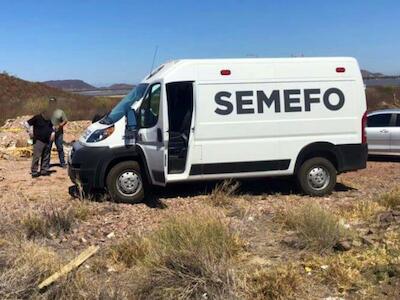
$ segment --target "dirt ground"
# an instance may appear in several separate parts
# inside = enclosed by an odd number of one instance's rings
[[[237,203],[245,203],[235,211],[230,211],[227,216],[237,227],[246,242],[246,249],[257,265],[266,266],[277,265],[304,260],[308,253],[286,245],[283,242],[291,233],[283,229],[276,218],[283,207],[295,207],[308,202],[315,202],[344,218],[346,223],[355,228],[361,227],[360,232],[371,225],[360,226],[360,218],[352,218],[352,213],[359,203],[371,200],[399,185],[400,181],[400,160],[384,161],[379,158],[368,162],[367,169],[339,175],[336,188],[332,195],[321,198],[312,198],[296,194],[293,190],[293,182],[289,179],[262,179],[242,181],[239,190],[233,198]],[[67,253],[70,258],[89,245],[98,245],[104,249],[135,232],[147,232],[152,230],[166,218],[181,211],[194,211],[210,206],[208,200],[216,182],[173,185],[165,189],[156,189],[153,197],[144,203],[135,205],[111,203],[105,199],[98,201],[83,201],[89,212],[87,218],[74,224],[71,231],[40,241],[60,253]],[[79,205],[82,201],[70,195],[71,184],[66,170],[53,165],[51,176],[32,179],[29,173],[30,159],[0,160],[0,235],[8,235],[11,228],[18,228],[23,218],[29,215],[54,210],[64,210]],[[347,295],[344,291],[332,289],[328,285],[320,284],[307,291],[307,298],[319,298]],[[396,291],[382,287],[384,291],[376,297],[396,298]],[[378,283],[377,290],[381,288]],[[53,163],[58,159],[53,158]]]

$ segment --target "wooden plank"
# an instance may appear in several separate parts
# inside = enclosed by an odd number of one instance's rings
[[[81,253],[58,271],[49,277],[39,284],[38,289],[42,289],[50,285],[56,281],[61,277],[72,271],[74,269],[78,267],[85,261],[93,255],[99,250],[99,246],[90,246]]]

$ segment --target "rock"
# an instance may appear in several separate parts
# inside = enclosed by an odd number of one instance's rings
[[[370,227],[366,233],[366,235],[369,235],[374,234],[375,231],[371,228]]]
[[[384,212],[378,215],[378,222],[381,223],[390,223],[394,221],[394,217],[393,216],[392,211],[386,211],[388,212]]]
[[[271,265],[271,261],[264,258],[258,256],[254,256],[250,261],[251,264],[259,266],[266,266]]]
[[[111,238],[115,237],[115,233],[113,232],[112,232],[108,234],[107,237],[107,238],[111,239]]]
[[[16,140],[15,145],[17,147],[26,147],[31,146],[28,143],[28,141],[29,140],[20,138]]]
[[[339,251],[349,251],[351,249],[352,245],[350,241],[345,240],[343,241],[339,241],[334,247],[333,246],[334,250]]]
[[[281,242],[281,243],[293,248],[299,248],[299,241],[297,237],[289,236],[284,238],[283,238]]]
[[[392,215],[396,217],[396,216],[400,216],[400,210],[393,210],[392,213]],[[398,208],[397,206],[396,209]]]
[[[361,238],[362,242],[363,243],[369,246],[374,245],[375,243],[374,239],[370,236],[365,236]]]

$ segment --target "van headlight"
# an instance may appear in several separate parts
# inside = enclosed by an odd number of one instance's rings
[[[97,130],[92,133],[87,140],[88,143],[92,143],[101,141],[105,139],[111,135],[114,131],[114,125],[103,129],[101,129]]]

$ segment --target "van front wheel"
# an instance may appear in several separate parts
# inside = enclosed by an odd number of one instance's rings
[[[336,176],[337,172],[335,168],[332,163],[328,160],[322,157],[315,157],[304,162],[301,166],[297,173],[297,181],[299,186],[304,193],[313,196],[323,196],[331,193],[334,188],[336,184]]]
[[[106,182],[108,191],[113,201],[120,202],[133,203],[137,203],[142,201],[144,197],[144,184],[142,178],[139,164],[135,161],[126,161],[117,164],[109,171]]]

